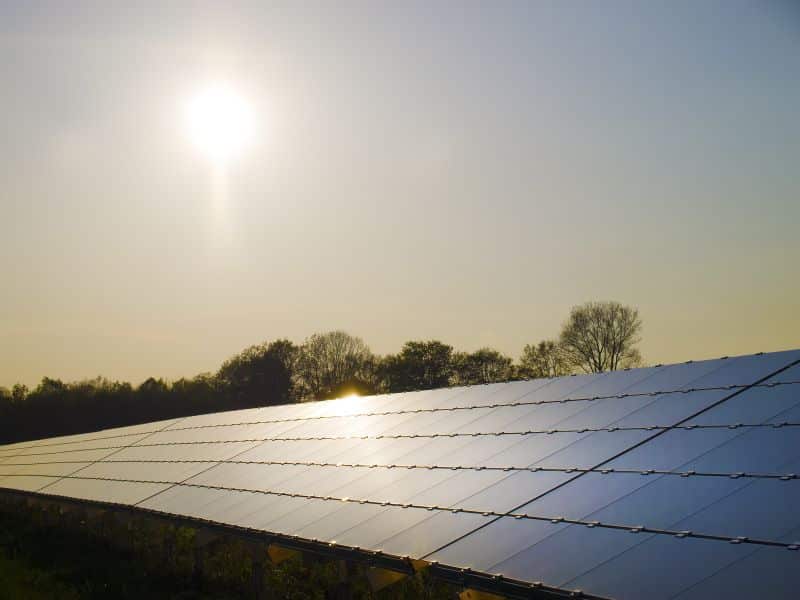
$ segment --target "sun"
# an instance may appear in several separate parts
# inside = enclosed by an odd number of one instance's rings
[[[231,86],[223,84],[215,84],[198,91],[189,100],[186,107],[186,117],[189,136],[198,150],[214,163],[226,163],[240,155],[253,142],[254,128],[254,116],[252,108],[248,101]]]

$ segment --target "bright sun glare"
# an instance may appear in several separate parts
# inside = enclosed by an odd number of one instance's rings
[[[357,413],[363,410],[364,398],[354,392],[336,399],[336,413],[344,416]]]
[[[216,163],[225,163],[241,154],[253,140],[254,126],[254,115],[251,107],[244,97],[227,85],[217,85],[208,87],[194,95],[189,101],[187,108],[187,116],[189,135],[199,151]]]

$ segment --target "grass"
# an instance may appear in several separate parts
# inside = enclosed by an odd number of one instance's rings
[[[18,503],[4,507],[0,502],[0,600],[134,600],[197,600],[247,598],[263,600],[323,600],[333,598],[364,600],[453,599],[457,594],[453,587],[433,580],[423,572],[376,592],[368,584],[365,565],[311,556],[296,557],[276,565],[260,560],[253,562],[253,556],[266,556],[266,547],[256,550],[234,537],[223,538],[198,547],[195,529],[169,524],[143,516],[127,521],[111,521],[81,510],[63,513],[55,506]]]
[[[40,527],[23,518],[18,519],[0,512],[0,600],[61,600],[151,598],[155,600],[178,598],[186,600],[195,600],[224,597],[219,594],[210,596],[186,586],[186,582],[155,575],[141,568],[141,561],[106,544],[51,527]]]
[[[0,548],[0,600],[77,600],[84,597],[78,589],[60,580],[55,575],[36,566],[26,561],[8,556],[4,548]]]

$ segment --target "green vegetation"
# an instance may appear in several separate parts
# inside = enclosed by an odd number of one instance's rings
[[[40,569],[29,563],[19,559],[10,558],[2,547],[0,550],[0,598],[12,598],[20,600],[75,600],[82,597],[78,589],[60,581],[58,577],[48,571]]]
[[[82,531],[46,523],[42,515],[23,505],[16,505],[13,512],[0,510],[0,598],[40,600],[66,600],[90,598],[150,598],[166,600],[170,598],[201,599],[221,596],[209,595],[192,587],[191,582],[158,574],[139,561],[136,553],[123,551],[116,547],[108,540],[87,529]],[[174,561],[166,561],[170,568],[174,567]],[[51,518],[61,518],[53,512]]]
[[[558,340],[548,340],[526,346],[518,363],[494,349],[483,348],[473,352],[459,352],[441,341],[408,341],[397,354],[377,357],[363,340],[340,331],[314,334],[300,346],[283,339],[250,347],[225,362],[216,374],[202,374],[190,379],[183,378],[171,383],[151,378],[136,387],[128,383],[100,379],[71,383],[45,377],[33,391],[17,384],[10,390],[0,389],[0,443],[71,434],[192,415],[309,400],[333,398],[352,393],[402,392],[458,385],[485,384],[519,379],[560,376],[578,371],[595,372],[640,365],[641,358],[636,346],[641,325],[637,310],[614,302],[592,302],[573,308]]]
[[[454,588],[428,578],[424,571],[378,591],[371,590],[366,572],[370,568],[360,563],[308,554],[296,554],[279,564],[274,564],[268,560],[267,544],[230,535],[217,535],[144,514],[115,513],[91,507],[71,506],[66,509],[56,501],[44,499],[36,502],[0,497],[0,599],[39,600],[116,599],[197,600],[237,598],[256,598],[265,600],[338,598],[356,600],[389,600],[454,598]]]

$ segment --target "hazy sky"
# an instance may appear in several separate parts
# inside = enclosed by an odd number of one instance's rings
[[[396,351],[404,340],[438,338],[468,351],[488,344],[517,357],[524,344],[556,335],[571,306],[592,299],[613,299],[639,306],[645,324],[642,352],[650,363],[800,347],[800,9],[792,2],[333,2],[12,2],[0,2],[0,385],[36,382],[44,375],[72,380],[101,375],[137,382],[150,375],[172,378],[216,369],[222,360],[248,345],[284,336],[299,342],[311,333],[340,328],[362,337],[379,353]],[[194,93],[216,82],[235,88],[253,106],[256,141],[221,173],[188,140],[184,108]]]

